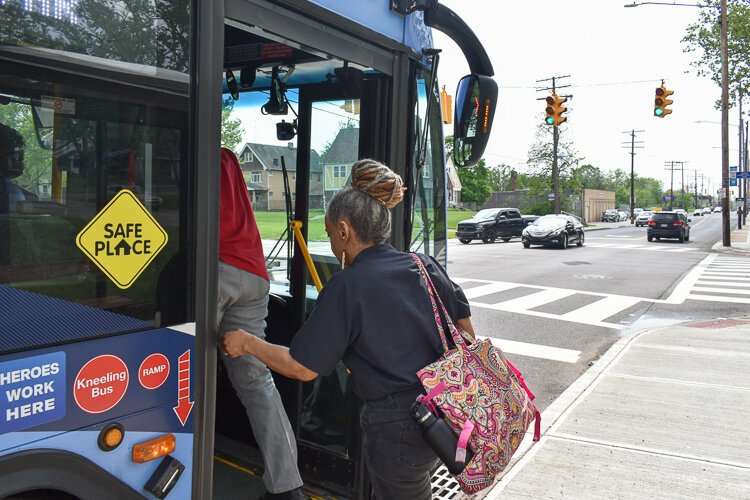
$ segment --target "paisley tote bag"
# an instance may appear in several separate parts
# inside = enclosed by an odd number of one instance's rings
[[[535,397],[527,387],[520,372],[506,359],[502,351],[486,339],[475,341],[459,326],[453,324],[421,259],[412,252],[426,285],[445,354],[416,373],[428,395],[419,397],[421,401],[443,418],[459,437],[456,458],[458,462],[465,461],[467,447],[474,453],[464,469],[456,478],[465,494],[474,494],[491,485],[497,475],[506,468],[531,423],[535,422],[534,441],[538,441],[540,433],[540,418],[538,410],[532,401]],[[456,347],[449,348],[440,311]]]

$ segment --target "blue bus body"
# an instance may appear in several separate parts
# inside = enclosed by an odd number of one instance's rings
[[[394,212],[391,244],[402,250],[417,250],[446,259],[446,165],[439,92],[433,71],[437,61],[426,12],[394,12],[391,0],[342,1],[270,0],[196,0],[192,2],[88,2],[6,0],[0,4],[0,216],[0,497],[64,493],[79,498],[222,498],[212,484],[222,464],[258,473],[263,464],[236,450],[257,450],[248,423],[217,358],[218,161],[223,129],[232,126],[222,115],[235,116],[246,132],[280,125],[274,140],[250,138],[233,144],[242,164],[264,243],[273,292],[266,333],[270,341],[287,345],[318,298],[301,255],[272,221],[278,211],[301,220],[323,280],[339,271],[325,242],[321,215],[330,196],[343,186],[351,162],[366,156],[389,163],[407,182],[409,198]],[[302,478],[319,490],[347,498],[369,497],[357,417],[359,403],[341,370],[338,381],[315,386],[275,377],[298,440]],[[286,120],[271,122],[259,106],[279,87],[294,96]],[[134,450],[147,441],[173,434],[175,449],[143,463],[134,460]],[[232,114],[231,94],[248,105],[249,114]],[[122,439],[110,447],[104,433],[114,428]],[[418,2],[439,21],[437,2]],[[314,397],[325,391],[328,404],[320,409]],[[286,255],[269,249],[275,241],[289,250]]]

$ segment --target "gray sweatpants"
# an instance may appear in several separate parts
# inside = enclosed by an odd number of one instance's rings
[[[222,352],[222,358],[233,387],[246,410],[255,439],[259,446],[265,462],[264,483],[270,493],[279,493],[300,487],[303,483],[297,468],[297,449],[294,435],[269,369],[255,357],[247,355],[231,359]],[[269,283],[262,278],[219,261],[219,296],[218,311],[219,335],[240,328],[264,339],[268,304]]]

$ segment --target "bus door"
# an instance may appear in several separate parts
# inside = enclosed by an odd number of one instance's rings
[[[292,219],[302,221],[302,232],[323,285],[341,268],[331,251],[324,224],[325,209],[332,196],[349,183],[351,164],[364,156],[388,162],[392,77],[387,52],[379,50],[369,54],[363,44],[343,43],[336,34],[322,35],[320,30],[289,29],[289,18],[268,14],[254,19],[250,12],[242,11],[243,20],[227,19],[225,29],[223,144],[236,152],[245,176],[264,248],[272,289],[265,337],[271,342],[287,346],[312,309],[318,294],[302,256],[289,231],[288,222]],[[274,374],[275,382],[297,437],[300,471],[307,486],[348,498],[366,498],[369,494],[360,447],[359,402],[353,393],[346,368],[341,362],[333,374],[305,384]],[[264,492],[259,476],[263,462],[244,410],[219,362],[217,377],[214,498],[223,498],[231,478],[241,469],[256,474],[244,477],[251,491]],[[227,15],[240,15],[227,3]],[[339,54],[335,47],[344,47],[348,54]],[[231,135],[241,130],[241,141]]]

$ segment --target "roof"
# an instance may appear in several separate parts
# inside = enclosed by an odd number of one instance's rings
[[[334,139],[327,151],[321,157],[321,162],[326,165],[339,164],[352,164],[358,160],[359,140],[360,128],[341,128]]]
[[[265,170],[282,170],[281,157],[285,157],[285,163],[287,170],[291,172],[296,171],[298,149],[289,145],[273,145],[257,143],[245,143],[240,151],[238,158],[242,158],[243,154],[249,149],[253,154],[258,159]],[[320,156],[315,150],[311,150],[310,155],[310,168],[312,172],[319,172],[323,170],[320,161]],[[278,160],[275,166],[274,159]],[[241,165],[244,162],[240,161]]]

